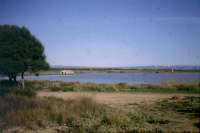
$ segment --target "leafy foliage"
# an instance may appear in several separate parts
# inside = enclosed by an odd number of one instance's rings
[[[24,73],[26,71],[31,71],[35,72],[39,70],[44,70],[49,68],[49,64],[45,61],[44,48],[39,40],[34,36],[31,33],[26,27],[20,27],[13,25],[0,25],[0,74],[2,74],[8,76],[10,80],[12,78],[16,79],[16,75],[20,73]]]

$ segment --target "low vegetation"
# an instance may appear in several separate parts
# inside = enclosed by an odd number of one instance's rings
[[[192,97],[188,96],[182,99],[178,99],[178,97],[174,97],[171,99],[167,99],[160,102],[159,103],[161,108],[165,110],[167,109],[170,110],[174,110],[178,112],[185,113],[196,116],[200,116],[200,97]],[[176,102],[173,101],[176,100]]]
[[[71,132],[75,133],[84,132],[98,133],[129,132],[199,132],[200,124],[199,118],[200,106],[200,98],[198,95],[194,96],[181,98],[179,97],[174,97],[153,103],[149,105],[141,104],[128,104],[116,107],[98,103],[91,98],[85,97],[81,97],[77,99],[65,100],[52,97],[37,97],[35,92],[39,90],[58,91],[86,91],[109,92],[157,92],[161,93],[170,92],[199,93],[199,84],[194,85],[188,84],[181,85],[177,84],[163,86],[161,85],[131,85],[123,83],[115,84],[100,84],[86,83],[82,84],[77,82],[72,83],[68,83],[57,81],[53,82],[47,81],[26,81],[26,89],[22,89],[20,84],[11,84],[5,81],[1,81],[0,86],[0,132],[7,133],[21,132],[25,133],[30,131],[35,132],[53,132],[63,133]]]
[[[27,85],[28,88],[31,88],[35,90],[42,90],[57,91],[61,91],[65,92],[69,91],[80,92],[84,91],[97,92],[146,92],[165,93],[175,93],[173,92],[182,93],[196,93],[200,94],[200,84],[170,84],[156,85],[144,84],[132,85],[124,83],[112,84],[101,84],[89,83],[85,83],[73,82],[69,83],[58,81],[27,81],[26,85]]]
[[[1,132],[26,132],[30,131],[63,132],[73,132],[77,133],[82,132],[95,132],[99,133],[106,132],[104,133],[123,132],[170,132],[174,131],[181,132],[199,132],[199,124],[198,117],[193,117],[199,115],[199,110],[200,104],[199,97],[186,97],[182,99],[173,98],[161,101],[153,105],[127,105],[122,108],[116,108],[101,104],[97,103],[90,98],[84,97],[74,100],[67,100],[65,101],[61,99],[50,97],[36,97],[32,90],[19,89],[13,88],[12,91],[7,92],[0,96],[0,126]],[[192,122],[187,124],[187,128],[183,126],[189,121]]]

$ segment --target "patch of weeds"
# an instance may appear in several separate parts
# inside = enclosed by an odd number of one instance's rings
[[[61,91],[62,89],[60,87],[54,86],[49,88],[50,90],[51,91],[56,92],[57,91]]]
[[[194,122],[194,126],[200,129],[200,121],[195,123]]]
[[[148,123],[153,124],[167,124],[171,121],[164,119],[156,119],[152,117],[150,117],[147,121]]]
[[[14,88],[0,88],[0,96],[13,95],[17,95],[29,97],[35,97],[36,95],[36,94],[35,90],[27,88],[24,89],[16,87],[12,87]]]
[[[186,85],[180,84],[182,85],[175,85],[175,88],[177,88],[177,91],[184,92],[189,92],[196,93],[200,93],[200,87],[197,85]]]
[[[199,116],[200,114],[200,97],[185,97],[181,99],[170,99],[164,100],[160,102],[159,103],[159,104],[162,109],[169,110],[167,109],[173,110],[175,111],[189,114],[193,114]]]
[[[6,88],[0,87],[0,96],[3,96],[9,93],[9,91],[10,93],[12,88]]]
[[[62,89],[62,91],[66,92],[70,91],[74,91],[74,87],[70,86],[64,86]]]
[[[35,97],[36,96],[36,92],[32,89],[27,88],[23,89],[19,88],[20,89],[15,89],[10,93],[13,94],[22,96],[31,97]]]

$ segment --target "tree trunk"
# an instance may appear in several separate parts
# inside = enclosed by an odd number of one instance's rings
[[[21,74],[22,86],[23,90],[25,86],[24,81],[24,72],[22,72]]]
[[[8,79],[9,77],[9,81],[11,84],[12,80],[12,77],[9,73]]]
[[[13,75],[14,83],[16,84],[17,83],[16,76],[17,75]]]

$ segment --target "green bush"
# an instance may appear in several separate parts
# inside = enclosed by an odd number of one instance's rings
[[[185,85],[181,84],[183,85],[177,85],[174,87],[178,89],[176,90],[182,92],[187,92],[200,93],[200,87],[196,85],[197,86],[193,85]]]
[[[0,96],[3,96],[9,93],[11,91],[10,87],[9,89],[7,88],[0,87]]]
[[[29,97],[33,97],[37,95],[36,94],[35,90],[27,88],[24,89],[16,87],[11,87],[13,88],[0,88],[0,96],[11,95],[17,95]]]
[[[11,91],[11,95],[12,94],[23,96],[30,97],[35,97],[36,96],[36,92],[32,89],[26,88],[24,89],[21,88],[17,89],[13,89],[15,90]]]
[[[59,87],[55,87],[57,86],[53,87],[50,87],[49,90],[52,91],[59,91],[63,90]]]

